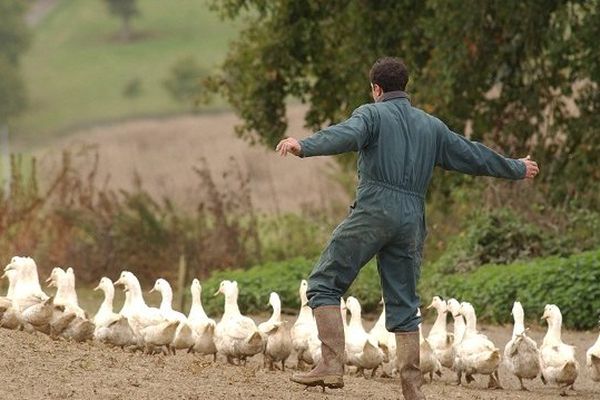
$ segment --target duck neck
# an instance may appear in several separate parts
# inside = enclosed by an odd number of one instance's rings
[[[385,306],[381,313],[375,325],[378,326],[385,327],[386,318],[385,311]]]
[[[8,278],[9,282],[9,285],[6,296],[8,299],[12,299],[14,295],[15,291],[15,285],[14,278]]]
[[[475,335],[477,334],[476,323],[476,317],[473,313],[469,313],[465,316],[466,324],[465,335]]]
[[[549,345],[557,344],[562,342],[561,337],[561,321],[555,321],[548,319],[548,330],[544,339],[544,344]]]
[[[363,327],[362,324],[362,314],[360,309],[354,309],[356,310],[352,310],[350,319],[349,326],[358,327]]]
[[[166,286],[161,290],[161,297],[162,297],[160,306],[160,310],[163,311],[171,311],[172,309],[172,301],[173,295],[172,290],[170,287]]]
[[[514,316],[514,320],[513,335],[512,333],[513,338],[521,334],[525,331],[524,323],[524,319],[522,315],[516,315],[518,316]]]
[[[107,286],[103,288],[103,289],[105,296],[105,297],[101,305],[100,310],[112,312],[113,310],[114,291],[114,287],[112,286]]]
[[[235,315],[241,315],[237,301],[237,295],[233,294],[227,294],[225,297],[224,313],[223,318]]]
[[[273,322],[281,322],[281,305],[279,304],[272,304],[273,310],[272,317],[271,315],[270,321]]]
[[[600,332],[598,336],[598,337],[594,345],[594,347],[600,347]]]
[[[454,339],[456,343],[458,343],[463,340],[462,339],[464,335],[466,327],[464,318],[460,315],[454,317]]]
[[[191,307],[190,314],[195,315],[196,315],[203,318],[207,318],[207,316],[203,308],[201,300],[201,291],[196,288],[192,288],[192,305]]]
[[[133,307],[147,307],[147,306],[143,298],[141,287],[140,288],[139,282],[135,282],[128,286],[128,291],[130,295],[129,298],[130,303],[129,304]]]
[[[447,311],[442,311],[441,313],[439,309],[435,309],[437,310],[437,316],[435,321],[431,329],[430,334],[431,336],[431,332],[435,332],[446,333],[447,317]]]

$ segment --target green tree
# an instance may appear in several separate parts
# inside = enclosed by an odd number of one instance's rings
[[[139,15],[140,13],[137,4],[137,0],[103,0],[107,5],[109,13],[122,19],[120,35],[121,40],[126,41],[131,40],[132,33],[131,30],[131,19]]]
[[[25,24],[24,17],[26,10],[26,3],[19,0],[2,0],[0,4],[0,159],[2,163],[0,169],[4,175],[0,179],[8,186],[8,177],[10,176],[8,123],[11,118],[22,112],[26,105],[26,90],[19,69],[19,58],[28,46],[30,38],[28,29]],[[6,185],[3,193],[8,193]]]
[[[600,121],[599,63],[600,0],[563,1],[543,0],[498,2],[491,0],[359,0],[337,1],[299,0],[214,0],[212,6],[226,18],[247,18],[246,28],[233,44],[220,74],[212,77],[212,87],[220,90],[244,121],[237,133],[272,146],[283,136],[287,127],[285,114],[286,100],[291,95],[310,105],[305,122],[313,129],[341,120],[360,104],[369,101],[368,69],[375,59],[384,55],[402,56],[411,70],[410,91],[414,104],[439,116],[458,132],[463,132],[468,123],[473,129],[473,138],[495,143],[500,151],[517,155],[533,153],[545,169],[541,177],[555,201],[581,196],[597,207],[600,190],[600,143],[596,131]]]
[[[178,60],[172,65],[167,78],[163,83],[165,88],[176,101],[194,108],[202,101],[205,100],[206,92],[203,88],[202,82],[208,75],[206,71],[198,62],[194,57],[187,56]]]

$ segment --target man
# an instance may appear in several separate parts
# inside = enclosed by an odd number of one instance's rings
[[[422,399],[418,326],[421,320],[417,313],[419,298],[416,291],[419,277],[423,245],[426,235],[425,212],[425,195],[435,166],[472,175],[483,175],[516,180],[535,177],[539,171],[537,164],[528,157],[520,160],[506,158],[481,144],[454,133],[440,120],[412,106],[404,90],[408,81],[408,71],[400,59],[386,57],[376,61],[369,73],[374,103],[359,106],[348,120],[320,131],[300,141],[290,137],[281,141],[276,149],[283,157],[289,153],[301,157],[338,154],[353,151],[358,152],[359,183],[355,202],[349,215],[336,229],[308,280],[308,299],[316,320],[322,351],[321,361],[307,374],[293,374],[292,381],[306,385],[339,388],[343,387],[344,356],[345,347],[343,326],[339,306],[340,300],[365,264],[376,255],[386,310],[386,328],[396,336],[398,368],[404,397],[409,400]]]

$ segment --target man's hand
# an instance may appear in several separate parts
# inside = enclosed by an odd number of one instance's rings
[[[539,169],[538,164],[534,161],[530,159],[532,158],[528,155],[527,157],[520,159],[520,161],[524,162],[526,167],[525,179],[534,179],[539,172]]]
[[[301,146],[299,142],[294,138],[291,137],[281,140],[276,147],[276,151],[280,153],[281,156],[285,156],[290,153],[296,156],[301,156]]]

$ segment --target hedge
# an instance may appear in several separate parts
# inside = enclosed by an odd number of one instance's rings
[[[511,310],[514,300],[520,301],[524,307],[526,319],[539,323],[545,304],[555,304],[562,310],[564,327],[579,329],[589,329],[597,327],[600,309],[600,250],[583,253],[566,258],[553,257],[536,259],[529,262],[521,262],[508,265],[490,265],[482,267],[473,272],[464,274],[430,276],[428,286],[435,287],[437,294],[446,297],[454,297],[462,301],[470,301],[474,306],[480,319],[497,323],[512,323]]]
[[[300,305],[298,291],[300,282],[309,275],[316,261],[303,258],[297,258],[288,261],[267,263],[247,269],[225,270],[213,273],[210,278],[202,283],[204,307],[209,315],[218,316],[222,315],[224,302],[223,295],[213,296],[223,279],[234,280],[238,282],[240,292],[238,302],[242,313],[258,313],[271,311],[268,301],[270,292],[275,291],[280,295],[282,302],[282,310],[290,312],[296,312]],[[364,311],[368,312],[377,309],[381,295],[378,276],[375,263],[372,262],[365,266],[347,294],[358,298],[361,302]]]

